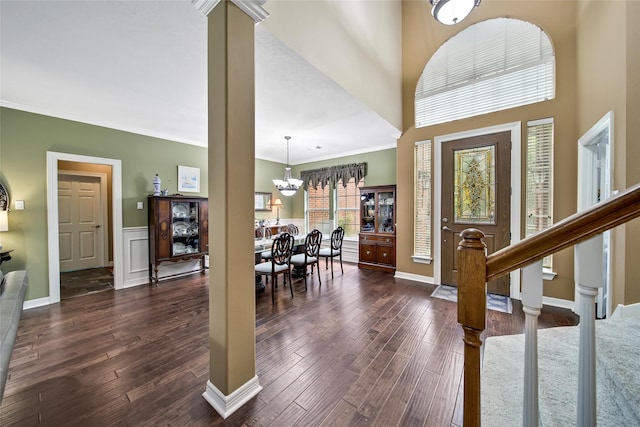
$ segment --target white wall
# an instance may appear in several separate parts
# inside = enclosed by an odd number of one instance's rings
[[[401,81],[402,54],[401,1],[367,1],[363,0],[341,1],[330,0],[308,1],[293,1],[271,0],[263,6],[271,14],[262,24],[288,46],[364,103],[398,129],[402,129]]]

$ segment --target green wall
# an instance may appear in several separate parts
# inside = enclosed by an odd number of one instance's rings
[[[5,248],[14,248],[13,259],[2,266],[4,271],[26,269],[31,280],[27,300],[47,297],[49,293],[48,276],[46,177],[46,152],[50,151],[122,160],[122,199],[124,227],[147,226],[146,197],[153,192],[152,180],[157,172],[162,180],[162,188],[167,188],[170,194],[177,192],[177,166],[181,165],[201,168],[201,196],[208,196],[207,168],[207,148],[194,146],[102,127],[0,107],[0,180],[10,193],[12,210],[9,215],[9,232],[2,233],[0,240]],[[300,171],[341,164],[368,162],[368,171],[365,181],[366,185],[392,184],[396,182],[396,149],[374,152],[293,166],[293,175],[299,177]],[[284,176],[284,164],[256,159],[255,168],[255,191],[272,193],[274,198],[280,197],[285,205],[280,211],[280,218],[304,218],[304,191],[299,191],[294,197],[281,197],[270,180]],[[255,212],[256,218],[276,218],[276,210],[270,212]],[[16,200],[25,200],[25,210],[16,211],[12,203]],[[137,201],[143,201],[145,207],[142,211],[136,208]]]
[[[303,192],[299,192],[295,195],[291,197],[285,197],[281,195],[272,183],[272,179],[278,178],[283,179],[285,164],[259,159],[255,159],[255,192],[264,192],[272,194],[272,201],[279,197],[285,205],[280,208],[280,218],[293,218],[293,201]],[[255,219],[276,219],[277,215],[277,211],[274,207],[271,212],[265,211],[255,211]]]
[[[3,271],[27,269],[30,283],[27,299],[34,299],[48,296],[46,173],[46,152],[51,151],[122,160],[122,189],[123,227],[147,226],[146,197],[153,192],[152,180],[157,172],[162,180],[162,188],[167,188],[170,194],[177,192],[177,166],[181,165],[201,168],[201,196],[207,196],[207,149],[199,147],[92,125],[4,108],[0,108],[0,180],[7,188],[11,197],[11,211],[9,215],[9,232],[3,233],[0,240],[5,248],[14,248],[13,259],[2,266]],[[25,200],[25,210],[19,211],[13,210],[15,200]],[[142,200],[146,209],[138,210],[135,204]]]

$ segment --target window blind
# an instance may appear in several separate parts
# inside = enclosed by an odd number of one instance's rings
[[[547,119],[527,123],[526,173],[526,226],[525,235],[529,236],[550,226],[553,222],[553,119]],[[543,260],[543,267],[550,268],[552,260],[550,255]]]
[[[414,205],[415,209],[414,226],[414,256],[421,257],[431,257],[431,141],[424,141],[416,143],[414,151],[414,175],[415,181],[414,192]]]
[[[462,31],[441,46],[427,64],[418,82],[415,97],[415,127],[421,127],[474,116],[555,98],[555,58],[550,39],[538,26],[520,20],[507,18],[495,18],[475,24]]]
[[[306,192],[306,228],[309,232],[314,229],[318,229],[324,234],[331,232],[329,208],[330,187],[318,183],[315,187],[309,186]]]
[[[345,237],[356,237],[360,229],[360,187],[364,186],[364,178],[357,182],[354,178],[350,178],[347,182],[346,186],[341,183],[335,185],[336,204],[335,202],[336,210],[335,216],[337,225],[343,227],[345,231]]]

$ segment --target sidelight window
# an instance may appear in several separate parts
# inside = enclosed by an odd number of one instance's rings
[[[431,184],[432,180],[431,171],[431,141],[421,141],[415,143],[414,154],[414,231],[414,254],[412,258],[416,262],[429,262],[431,255]]]
[[[534,234],[548,227],[553,224],[553,118],[528,122],[527,127],[526,172],[526,237]],[[552,269],[552,255],[543,259],[543,268]]]

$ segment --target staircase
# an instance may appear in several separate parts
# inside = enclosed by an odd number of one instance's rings
[[[596,409],[598,426],[640,426],[640,326],[640,318],[625,318],[621,319],[596,321]],[[578,381],[578,358],[579,326],[538,330],[539,402],[540,426],[571,426],[576,424]],[[524,334],[488,338],[485,343],[481,380],[481,391],[482,425],[495,427],[523,425],[523,386],[525,341]]]
[[[458,320],[464,332],[463,421],[464,427],[480,427],[483,417],[497,417],[493,420],[486,419],[484,425],[521,425],[525,427],[577,425],[581,427],[594,427],[598,425],[640,425],[639,404],[636,391],[640,385],[638,371],[638,323],[630,319],[595,323],[595,300],[604,279],[603,254],[603,233],[640,216],[640,182],[610,198],[564,219],[544,230],[487,256],[483,232],[470,228],[460,232],[461,241],[458,246]],[[538,331],[537,322],[542,306],[543,285],[542,258],[574,246],[574,278],[576,285],[575,312],[581,316],[579,328]],[[485,368],[487,377],[481,380],[482,335],[486,325],[486,282],[518,269],[522,270],[521,295],[525,320],[525,333],[523,337],[494,339],[491,347],[501,344],[503,348],[493,351],[487,344]],[[508,381],[500,376],[507,376],[523,385],[506,382],[504,390],[488,391],[495,381]],[[518,410],[509,409],[510,402],[518,402]],[[511,352],[525,355],[512,360]],[[484,399],[497,399],[491,402],[483,402]]]

